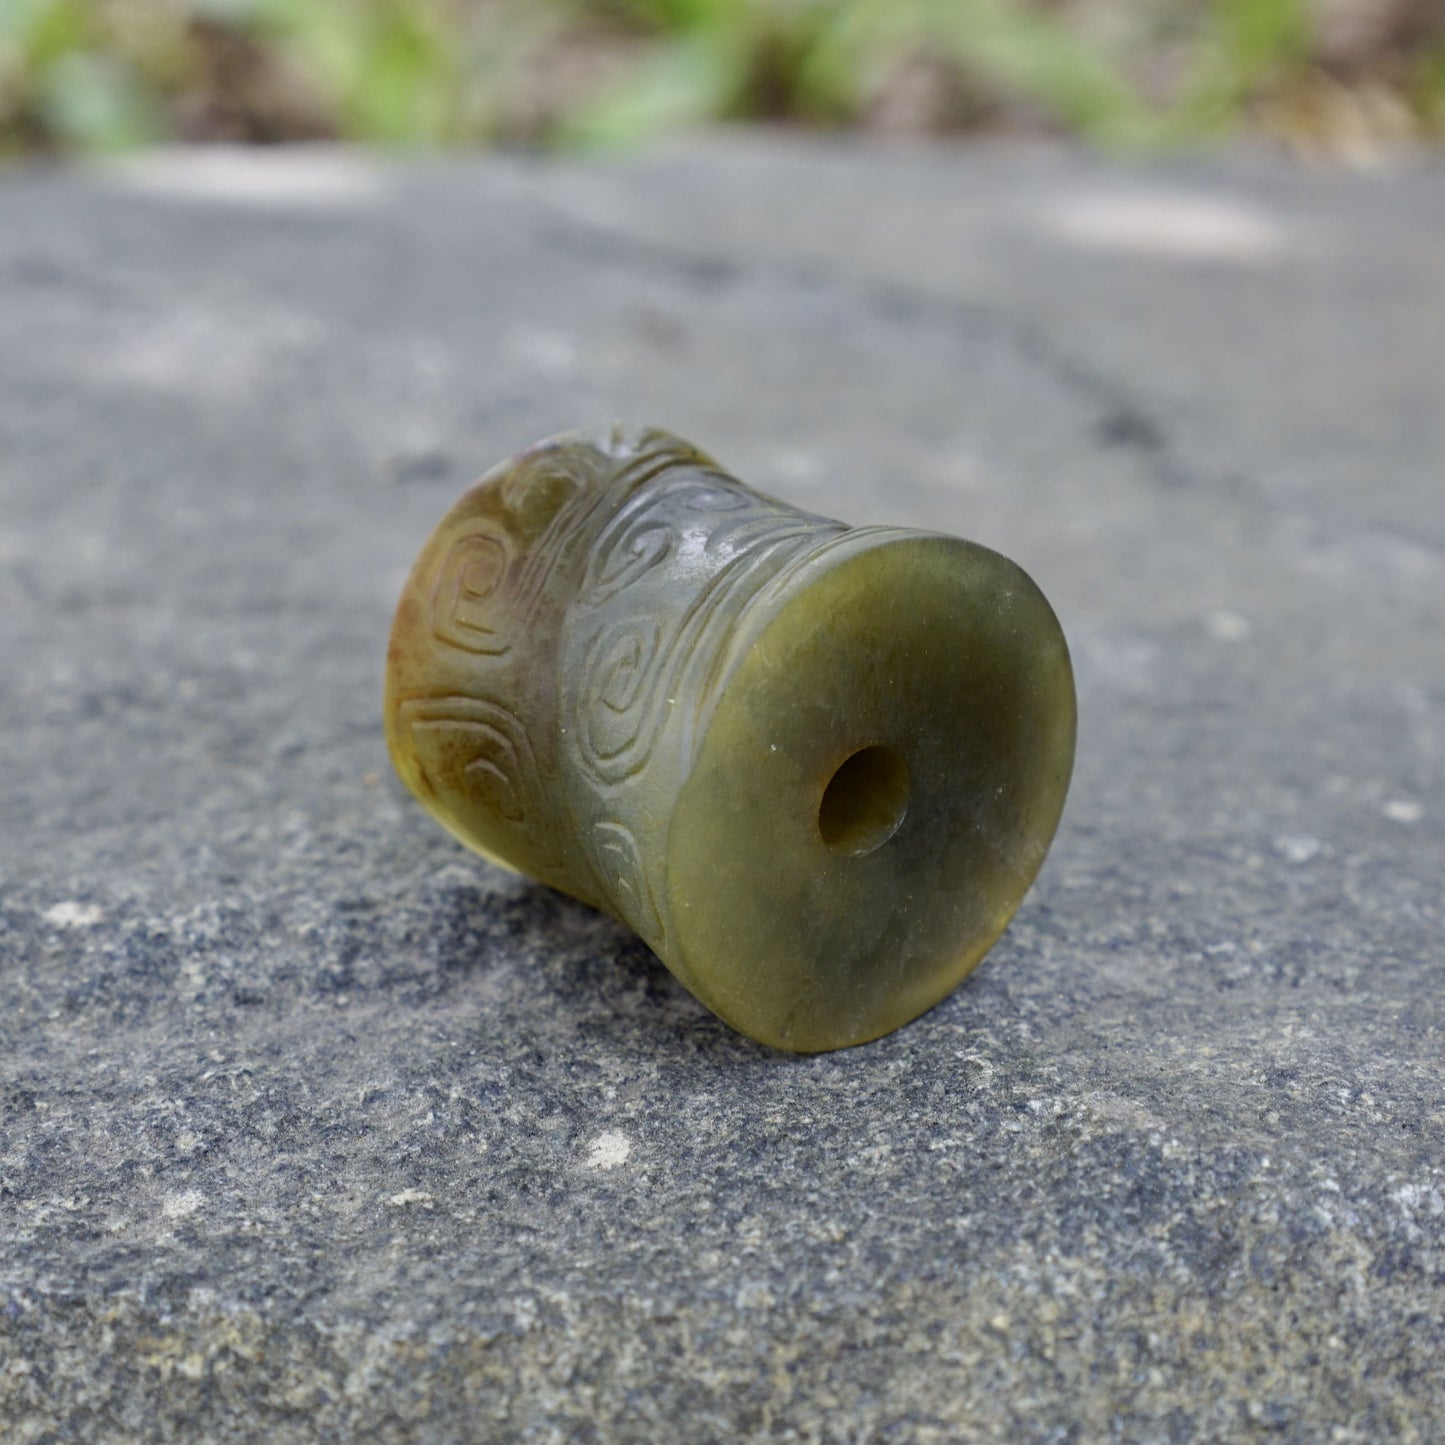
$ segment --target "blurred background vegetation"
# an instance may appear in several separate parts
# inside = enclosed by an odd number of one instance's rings
[[[338,139],[398,146],[581,146],[627,143],[704,121],[755,121],[912,134],[999,132],[1067,134],[1120,148],[1193,143],[1242,132],[1268,135],[1308,153],[1364,159],[1403,145],[1438,144],[1445,135],[1445,0],[590,0],[0,0],[0,156],[108,151],[157,142],[273,142]]]

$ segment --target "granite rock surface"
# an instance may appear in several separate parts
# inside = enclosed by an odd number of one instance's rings
[[[106,173],[9,173],[0,186],[0,1436],[10,1441],[1431,1441],[1445,1432],[1445,171],[1311,175],[1259,157],[1122,169],[1061,152],[892,150],[723,140],[621,162],[382,166],[343,154],[159,157]],[[776,1055],[729,1032],[613,922],[466,854],[422,814],[390,773],[379,734],[380,671],[391,609],[415,549],[460,489],[505,453],[554,431],[617,417],[661,423],[699,442],[747,480],[814,512],[963,533],[1017,558],[1051,597],[1073,645],[1081,708],[1076,782],[1053,854],[1011,929],[966,986],[917,1023],[875,1045],[811,1059]]]

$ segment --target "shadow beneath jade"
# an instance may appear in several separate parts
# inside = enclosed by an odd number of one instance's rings
[[[545,885],[519,877],[497,892],[480,887],[451,887],[439,904],[437,924],[443,938],[439,960],[441,969],[455,980],[476,977],[505,955],[527,972],[527,981],[519,991],[517,1006],[523,1010],[555,1009],[575,1037],[595,1039],[601,1047],[644,1052],[654,1058],[704,1058],[721,1065],[779,1067],[803,1058],[750,1040],[726,1024],[693,996],[643,941],[622,923]]]
[[[1062,984],[1050,971],[1045,979],[1037,970],[1037,935],[1051,917],[1047,886],[960,986],[903,1028],[858,1046],[817,1054],[795,1054],[746,1038],[695,998],[635,933],[613,918],[545,885],[518,875],[498,874],[493,878],[438,886],[427,904],[427,931],[435,941],[433,959],[442,992],[460,986],[484,996],[488,1026],[509,1028],[572,1050],[589,1047],[655,1064],[702,1063],[734,1073],[757,1074],[833,1061],[886,1067],[940,1040],[947,1044],[1004,1026],[1019,1013],[1018,996],[1045,986],[1056,1001]]]

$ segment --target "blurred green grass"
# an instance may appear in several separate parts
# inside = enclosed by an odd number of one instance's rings
[[[1190,144],[1247,131],[1277,136],[1301,150],[1362,156],[1399,143],[1437,143],[1445,130],[1445,0],[761,0],[91,0],[0,0],[0,154],[104,152],[164,141],[274,142],[329,138],[406,147],[618,145],[711,121],[758,121],[916,133],[1049,132],[1114,147]]]

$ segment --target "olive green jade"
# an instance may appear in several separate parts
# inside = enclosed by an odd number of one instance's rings
[[[387,741],[397,771],[426,808],[468,847],[624,920],[696,996],[742,1033],[777,1048],[813,1052],[860,1043],[898,1028],[949,994],[1001,934],[1037,873],[1061,815],[1074,755],[1075,699],[1067,645],[1051,608],[1027,574],[999,554],[954,537],[890,527],[849,528],[757,494],[688,443],[663,431],[619,426],[547,440],[499,466],[459,500],[423,548],[397,607],[384,694]]]

